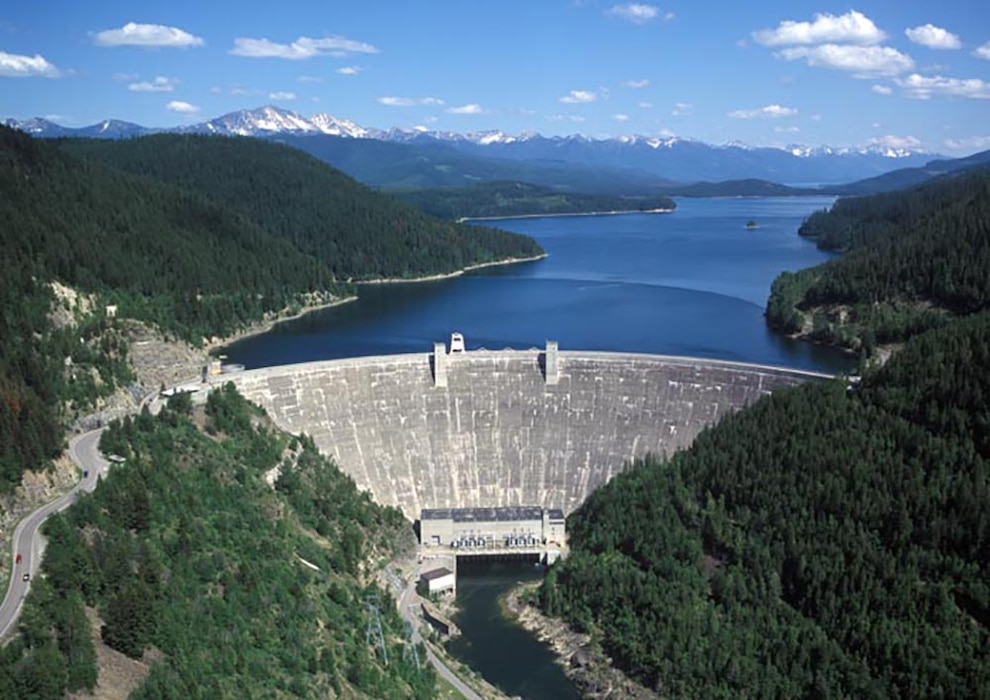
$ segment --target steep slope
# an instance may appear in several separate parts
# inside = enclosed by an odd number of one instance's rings
[[[767,307],[767,321],[773,328],[871,353],[875,344],[901,341],[922,330],[944,323],[950,315],[966,315],[990,308],[990,172],[983,171],[944,177],[909,190],[861,198],[841,199],[829,211],[813,214],[801,228],[801,234],[817,241],[825,249],[848,251],[842,257],[797,273],[783,272],[773,283]]]
[[[393,600],[372,582],[379,566],[395,554],[407,554],[415,541],[400,513],[374,504],[308,442],[271,429],[264,416],[228,388],[211,394],[204,410],[175,398],[155,419],[149,413],[113,426],[103,435],[102,450],[127,457],[112,468],[94,492],[44,526],[48,542],[41,576],[35,577],[21,615],[21,634],[0,652],[0,698],[64,698],[66,691],[92,690],[97,678],[94,647],[84,605],[98,612],[102,626],[95,631],[103,644],[138,660],[148,650],[149,675],[131,697],[148,700],[155,698],[435,698],[433,668],[415,663]],[[379,613],[384,648],[367,642],[366,631],[375,619]],[[274,470],[280,475],[271,486],[265,479]]]
[[[60,450],[62,440],[59,423],[66,405],[80,409],[129,379],[125,345],[103,315],[103,304],[117,304],[119,315],[144,320],[189,339],[226,334],[268,312],[280,310],[313,291],[330,294],[338,289],[328,268],[237,214],[197,195],[71,157],[47,142],[36,141],[24,134],[0,126],[0,310],[0,489],[7,490],[19,481],[23,469],[40,467]],[[75,318],[75,323],[55,325],[49,313],[73,314],[70,302],[56,299],[50,284],[54,281],[99,298],[93,303],[98,312]]]
[[[568,520],[572,557],[552,567],[540,593],[543,608],[595,636],[616,664],[666,697],[976,697],[990,684],[990,488],[987,430],[990,371],[990,316],[982,314],[919,337],[851,393],[842,383],[812,384],[779,392],[721,422],[668,462],[648,461],[624,472],[598,491]]]
[[[949,160],[940,159],[931,161],[920,167],[899,169],[870,178],[842,185],[830,187],[828,191],[842,195],[867,195],[894,191],[918,185],[939,176],[973,168],[990,167],[990,149],[964,158]]]
[[[435,219],[385,195],[372,191],[318,160],[291,148],[255,139],[164,134],[117,142],[66,140],[59,143],[64,151],[134,173],[139,173],[202,194],[228,208],[236,210],[271,233],[328,266],[338,279],[408,278],[455,271],[471,265],[543,254],[540,248],[531,238],[487,228],[464,226]]]

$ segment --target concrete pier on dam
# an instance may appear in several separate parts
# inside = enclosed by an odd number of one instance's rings
[[[279,427],[293,433],[305,433],[380,504],[398,506],[410,520],[417,520],[423,508],[538,506],[572,512],[597,487],[605,483],[637,457],[671,452],[688,446],[705,426],[777,389],[828,376],[799,370],[681,357],[557,350],[555,342],[543,350],[468,351],[448,354],[438,342],[433,353],[354,358],[249,370],[228,376],[242,394],[265,408]]]

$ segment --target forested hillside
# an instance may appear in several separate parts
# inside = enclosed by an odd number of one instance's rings
[[[102,450],[124,456],[127,463],[115,466],[96,491],[44,525],[48,541],[41,575],[34,579],[19,622],[20,635],[0,651],[0,698],[57,699],[69,691],[92,689],[96,680],[95,651],[85,610],[88,606],[100,616],[102,642],[136,659],[149,649],[159,657],[132,699],[286,697],[434,698],[434,676],[430,665],[417,666],[405,646],[404,630],[393,600],[372,584],[375,563],[414,543],[400,511],[376,505],[305,439],[295,439],[271,428],[262,413],[228,386],[212,394],[197,421],[205,423],[205,433],[195,428],[187,395],[179,397],[156,418],[146,413],[113,426],[103,437]],[[380,610],[388,661],[366,641],[370,599]],[[263,479],[265,472],[281,464],[281,475],[272,488]]]
[[[478,184],[470,187],[409,190],[399,190],[394,193],[396,197],[432,215],[448,219],[473,217],[531,216],[599,212],[671,210],[676,208],[675,201],[663,195],[626,197],[609,195],[569,193],[538,185],[515,181],[499,181]]]
[[[978,171],[947,177],[909,190],[860,198],[840,199],[830,210],[816,213],[805,222],[799,233],[817,241],[821,248],[846,252],[839,258],[796,273],[784,272],[774,281],[767,307],[767,323],[779,330],[869,353],[877,343],[897,342],[926,329],[941,325],[948,318],[990,309],[990,172]]]
[[[568,521],[573,555],[551,569],[540,593],[543,607],[582,629],[594,631],[615,663],[667,697],[726,698],[761,697],[982,697],[990,685],[990,376],[990,315],[980,314],[915,338],[882,369],[866,375],[856,391],[839,382],[816,383],[778,392],[703,433],[691,448],[666,461],[652,460],[628,470],[597,491]]]
[[[118,304],[120,315],[143,320],[189,339],[226,334],[269,311],[277,311],[311,291],[333,293],[339,289],[326,267],[237,214],[191,193],[74,158],[45,143],[0,126],[0,350],[0,489],[8,490],[20,481],[23,469],[38,468],[61,450],[63,410],[73,405],[80,408],[130,380],[126,344],[107,321],[102,305]],[[53,310],[72,315],[51,289],[52,280],[100,297],[91,314],[77,316],[74,323],[55,325],[49,314]]]
[[[543,254],[539,246],[529,237],[488,228],[466,226],[436,219],[385,194],[374,192],[324,163],[293,148],[256,139],[165,134],[121,141],[71,139],[60,142],[61,149],[87,159],[97,160],[134,174],[143,174],[201,194],[237,212],[326,265],[337,279],[409,278],[456,271],[467,266],[511,258],[523,258]]]
[[[102,311],[115,304],[118,316],[140,320],[196,344],[211,336],[226,336],[267,316],[353,293],[344,279],[413,276],[453,271],[469,265],[543,253],[533,239],[488,228],[465,227],[431,218],[388,197],[371,192],[326,165],[286,147],[246,139],[164,136],[120,142],[49,142],[0,126],[0,367],[0,490],[10,490],[28,468],[40,468],[60,451],[66,406],[83,411],[98,395],[110,393],[130,380],[126,343]],[[51,282],[65,285],[92,302],[87,314],[53,294]],[[55,326],[52,310],[71,319]]]

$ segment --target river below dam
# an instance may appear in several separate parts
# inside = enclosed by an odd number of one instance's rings
[[[226,347],[227,360],[251,368],[346,357],[432,351],[432,342],[448,339],[452,331],[463,332],[468,349],[483,347],[489,349],[542,347],[547,339],[558,340],[561,350],[600,350],[682,355],[776,365],[827,372],[850,371],[855,361],[841,352],[784,338],[768,331],[762,314],[772,280],[781,270],[796,270],[826,261],[830,256],[796,234],[800,223],[813,211],[830,206],[833,197],[680,199],[674,213],[515,219],[484,223],[533,236],[548,251],[545,260],[481,269],[462,276],[429,282],[361,285],[358,301],[314,312]],[[463,566],[458,584],[462,635],[449,650],[507,693],[531,700],[578,697],[547,647],[501,617],[497,601],[514,583],[542,575],[532,564],[516,569],[502,563]],[[750,219],[758,223],[757,229],[745,228]]]

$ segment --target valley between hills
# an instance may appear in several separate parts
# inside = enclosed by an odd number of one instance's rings
[[[14,494],[43,501],[73,482],[72,468],[61,457],[70,427],[113,418],[101,448],[125,459],[93,493],[47,523],[44,565],[33,577],[13,640],[0,650],[0,696],[53,698],[97,689],[104,647],[142,663],[147,674],[130,697],[235,697],[247,687],[259,696],[432,698],[438,693],[435,673],[406,655],[404,622],[376,583],[381,566],[414,550],[412,531],[399,510],[377,504],[305,437],[289,435],[231,388],[216,391],[202,407],[177,397],[160,413],[124,414],[127,403],[200,367],[208,345],[281,317],[351,297],[358,282],[455,274],[468,267],[535,258],[545,253],[530,237],[449,220],[463,214],[446,192],[429,195],[439,219],[357,181],[291,146],[258,139],[159,134],[118,141],[40,139],[0,126],[0,232],[5,253],[0,272],[0,486],[7,497],[7,531],[14,518]],[[799,233],[838,255],[825,265],[779,276],[767,304],[767,323],[776,330],[847,348],[862,358],[859,382],[821,382],[779,391],[707,429],[687,451],[645,459],[600,488],[568,518],[572,555],[554,566],[527,602],[589,640],[588,649],[659,697],[821,696],[977,697],[990,683],[990,404],[990,244],[990,175],[978,161],[937,169],[909,189],[843,200],[808,219]],[[372,595],[385,602],[376,608],[390,664],[365,637]],[[498,206],[540,206],[559,192],[511,185],[533,201]],[[505,197],[505,183],[479,186],[476,205]],[[893,345],[902,348],[881,366],[876,351]],[[643,206],[664,205],[659,188]],[[282,475],[269,485],[264,476],[278,466]]]

